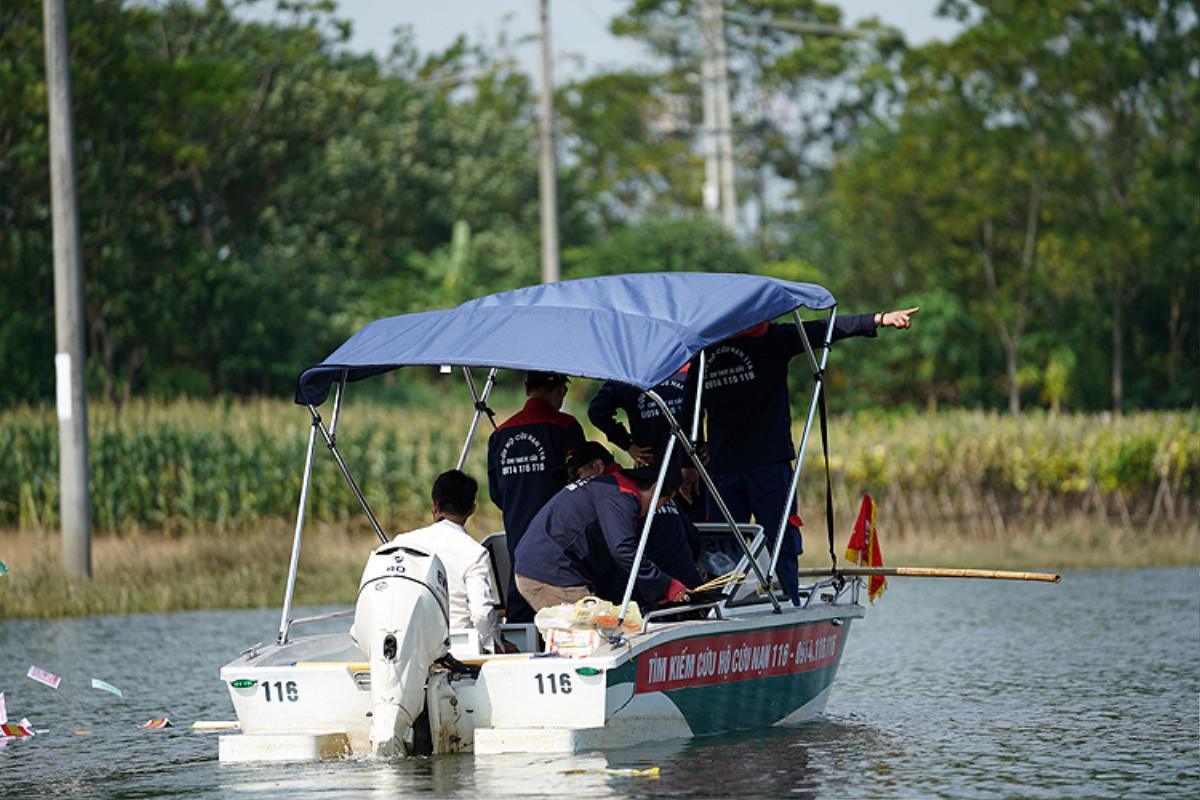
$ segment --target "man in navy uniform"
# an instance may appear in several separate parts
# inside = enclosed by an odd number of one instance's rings
[[[642,391],[634,386],[607,380],[589,404],[588,411],[589,419],[608,439],[612,444],[628,453],[636,465],[657,463],[664,453],[671,435],[671,429],[659,406]],[[653,389],[663,400],[685,432],[690,431],[691,420],[680,417],[685,405],[684,393],[690,368],[690,362]],[[690,519],[703,521],[705,514],[702,497],[694,471],[688,470],[685,474],[685,480],[674,502],[677,509],[683,511]],[[677,448],[673,460],[676,466],[683,466],[683,456]],[[623,411],[628,422],[628,429],[618,418],[618,411]]]
[[[614,445],[630,454],[636,464],[653,463],[664,452],[671,430],[658,405],[641,390],[633,386],[613,381],[607,381],[588,405],[588,418]],[[687,431],[690,426],[678,417],[684,405],[684,390],[690,365],[686,365],[653,389],[664,401],[672,413]],[[628,430],[617,418],[617,411],[624,411],[629,424]]]
[[[569,382],[566,376],[555,373],[530,371],[525,383],[528,399],[522,410],[499,426],[489,438],[488,449],[489,496],[502,512],[511,563],[515,563],[516,549],[530,522],[546,502],[567,483],[566,460],[585,439],[582,428],[574,417],[560,411]],[[516,588],[515,581],[510,579],[506,599],[506,621],[511,622],[532,622],[533,612]]]
[[[693,523],[677,508],[676,499],[661,504],[654,516],[644,555],[665,572],[689,587],[700,585],[703,581],[696,567],[701,548],[700,534]],[[602,475],[611,475],[623,471],[610,452],[597,441],[586,441],[568,460],[569,477],[574,481]],[[623,598],[628,574],[628,570],[610,576],[596,592],[599,596],[616,602]],[[644,606],[653,606],[657,599],[644,596],[635,585],[634,599]]]
[[[548,606],[572,602],[597,593],[616,580],[625,581],[631,573],[638,546],[640,527],[637,521],[649,513],[658,471],[651,467],[586,478],[570,484],[555,495],[532,520],[515,554],[514,573],[517,587],[535,611]],[[687,598],[688,587],[644,556],[636,577],[637,592],[656,603],[661,600],[677,601]],[[678,479],[667,479],[658,502],[664,504],[678,485]]]
[[[709,463],[714,483],[738,523],[754,521],[761,525],[769,541],[773,543],[782,518],[792,476],[792,462],[795,456],[787,383],[788,363],[804,349],[795,324],[762,323],[708,349],[702,405],[706,414]],[[835,319],[832,342],[854,336],[875,336],[879,327],[909,328],[916,309],[840,316]],[[802,551],[793,498],[777,568],[780,584],[794,604],[799,604],[797,567],[796,560]],[[825,338],[826,320],[804,322],[804,329],[817,355]],[[685,416],[694,396],[696,380],[692,378],[685,389]],[[723,517],[710,497],[709,518],[717,521]]]

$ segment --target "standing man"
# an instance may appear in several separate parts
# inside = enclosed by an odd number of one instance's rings
[[[638,519],[655,510],[650,508],[657,476],[655,468],[645,467],[575,481],[556,494],[531,522],[517,552],[513,570],[517,587],[534,610],[594,595],[619,582],[622,588],[632,570],[639,542]],[[656,603],[663,598],[672,601],[687,598],[688,588],[644,555],[638,570],[636,588],[640,595]],[[666,502],[679,483],[669,475],[659,498],[659,506]]]
[[[467,520],[476,510],[477,481],[459,470],[450,470],[436,477],[431,493],[431,507],[434,523],[430,526],[395,536],[393,543],[413,547],[438,555],[446,571],[448,582],[450,628],[474,628],[478,633],[481,648],[486,652],[494,652],[497,622],[493,599],[494,595],[489,555],[486,549],[467,533],[464,526]]]
[[[610,442],[630,455],[635,465],[656,464],[665,452],[672,430],[657,404],[635,386],[607,380],[589,404],[588,415],[591,422],[604,433]],[[691,364],[684,365],[669,378],[653,388],[685,431],[690,431],[691,419],[682,415],[685,407],[685,391]],[[684,471],[684,482],[674,502],[676,507],[692,520],[703,521],[705,517],[704,499],[693,469]],[[684,466],[682,453],[676,449],[672,465]],[[628,422],[628,429],[618,418],[618,411],[623,411]]]
[[[573,451],[584,442],[583,429],[574,417],[560,411],[570,382],[566,376],[556,373],[532,371],[527,374],[525,386],[528,399],[521,411],[503,423],[492,433],[488,443],[489,496],[502,512],[510,561],[514,566],[516,549],[531,520],[554,494],[568,483],[566,461]],[[506,591],[506,618],[509,623],[532,622],[534,613],[516,588],[515,573]]]
[[[658,406],[639,389],[633,386],[608,380],[588,405],[588,418],[614,445],[630,454],[635,465],[655,463],[665,450],[671,431]],[[686,365],[653,389],[687,430],[687,423],[678,417],[684,405],[684,391],[690,364]],[[628,430],[617,418],[617,411],[624,411],[629,424]]]
[[[787,383],[788,363],[805,348],[795,324],[762,323],[709,348],[702,403],[707,419],[707,444],[713,481],[737,523],[756,521],[773,547],[791,484],[793,458],[792,425]],[[835,319],[832,342],[853,336],[876,337],[878,327],[909,328],[917,307],[903,310],[840,316]],[[802,547],[798,526],[794,524],[795,502],[793,498],[776,571],[781,585],[794,604],[799,605],[797,563]],[[804,329],[815,350],[825,341],[826,320],[804,322]],[[685,391],[687,406],[694,397],[695,381],[693,377]],[[722,517],[711,497],[708,515],[714,520]]]

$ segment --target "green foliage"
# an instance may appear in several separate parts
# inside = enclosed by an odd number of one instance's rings
[[[833,422],[831,445],[835,480],[849,491],[869,491],[884,497],[897,493],[995,493],[1008,507],[1023,508],[1041,496],[1077,503],[1094,489],[1105,499],[1119,491],[1146,506],[1161,483],[1176,501],[1200,496],[1200,413],[1147,413],[1118,418],[1105,415],[1030,415],[1019,419],[978,412],[951,412],[932,415],[849,414]],[[115,532],[144,529],[175,531],[239,529],[294,515],[308,430],[306,410],[283,402],[250,403],[132,403],[118,415],[110,409],[95,409],[90,425],[92,517],[98,530]],[[376,514],[388,530],[425,517],[433,478],[454,464],[470,419],[469,404],[449,402],[443,391],[428,395],[425,406],[399,408],[361,402],[349,405],[337,431],[338,447]],[[0,415],[0,526],[43,528],[57,525],[57,426],[49,411],[17,410]],[[319,442],[308,514],[311,520],[365,526],[357,502]],[[812,446],[801,491],[808,507],[819,507],[819,464]],[[484,440],[477,439],[466,469],[481,479],[486,473]],[[481,518],[490,524],[498,515],[481,496]]]
[[[948,0],[939,9],[963,24],[956,38],[910,47],[877,21],[860,22],[853,37],[819,32],[849,23],[836,5],[808,0],[724,0],[742,224],[739,238],[698,216],[705,135],[698,79],[704,47],[697,0],[636,0],[612,25],[661,57],[651,68],[594,73],[557,91],[559,213],[564,270],[571,277],[662,269],[754,271],[827,285],[844,313],[921,305],[914,329],[840,347],[829,378],[843,408],[1044,407],[1054,410],[1194,407],[1200,395],[1197,307],[1200,302],[1200,60],[1200,27],[1190,6],[1176,0],[1136,4],[1097,0],[1042,5]],[[137,397],[289,395],[297,370],[322,358],[366,321],[535,283],[539,279],[536,83],[516,68],[508,36],[484,44],[460,38],[440,52],[424,53],[402,32],[386,62],[346,51],[347,27],[328,0],[287,2],[270,22],[250,22],[239,11],[256,0],[146,3],[100,0],[69,9],[91,395],[119,405]],[[0,406],[53,398],[52,265],[41,6],[33,0],[0,5],[0,358],[7,371]],[[40,515],[33,487],[0,500]]]
[[[588,248],[564,252],[565,269],[570,277],[577,277],[655,271],[710,271],[743,272],[750,271],[750,263],[745,252],[727,230],[711,220],[697,216],[661,219],[652,218],[617,232],[609,239]]]
[[[110,0],[72,8],[70,23],[88,339],[93,386],[117,403],[137,392],[285,393],[299,365],[316,360],[368,318],[463,298],[480,287],[467,284],[468,260],[428,261],[461,224],[482,235],[528,227],[536,218],[536,167],[531,156],[533,97],[526,77],[463,42],[425,61],[398,42],[392,68],[341,51],[343,34],[327,3],[295,3],[290,16],[272,24],[246,22],[232,13],[233,4],[172,2],[154,9]],[[0,402],[51,397],[52,372],[40,368],[53,348],[44,94],[39,2],[19,0],[0,11],[5,70],[0,75],[0,142],[8,142],[0,162],[0,270],[7,288],[0,299],[0,353],[15,378],[0,388]],[[375,300],[377,285],[392,281],[395,305],[383,310]],[[500,288],[512,288],[525,274],[489,275]],[[460,273],[440,274],[451,262]]]
[[[1178,184],[1197,171],[1196,148],[1184,155],[1198,124],[1196,71],[1200,27],[1182,2],[1135,6],[1098,1],[1041,6],[957,1],[943,4],[943,11],[966,23],[959,37],[908,51],[894,74],[871,79],[893,102],[845,143],[827,181],[811,188],[821,215],[804,242],[829,262],[835,285],[844,274],[878,303],[898,291],[949,290],[963,300],[977,326],[972,395],[990,406],[1004,393],[1013,412],[1031,400],[1086,409],[1120,407],[1132,396],[1136,406],[1160,406],[1167,397],[1195,404],[1200,385],[1200,357],[1178,337],[1193,326],[1177,315],[1200,298],[1200,257],[1195,247],[1180,250],[1181,235],[1194,241],[1200,231],[1200,196],[1177,194]],[[1148,379],[1147,361],[1172,364],[1170,374]],[[989,373],[1005,380],[981,381]]]

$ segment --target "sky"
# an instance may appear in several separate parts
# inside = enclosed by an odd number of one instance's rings
[[[393,38],[392,32],[398,25],[411,25],[419,52],[428,53],[446,48],[460,33],[475,41],[491,42],[505,29],[512,39],[538,34],[538,0],[337,0],[341,16],[352,19],[354,34],[349,46],[358,50],[370,50],[383,57],[389,52]],[[599,70],[632,66],[651,60],[642,48],[632,41],[615,37],[608,32],[608,22],[629,6],[629,0],[550,0],[550,22],[555,62],[555,80],[582,76]],[[872,15],[903,30],[911,44],[919,44],[934,38],[950,38],[959,29],[956,23],[933,16],[939,0],[840,0],[846,25]],[[536,75],[539,53],[535,39],[516,49],[517,56],[528,71]]]

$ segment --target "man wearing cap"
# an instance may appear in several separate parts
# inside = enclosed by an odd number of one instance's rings
[[[556,373],[532,371],[527,374],[525,385],[528,398],[522,410],[499,426],[489,438],[488,449],[489,496],[502,512],[511,563],[515,563],[516,549],[530,522],[546,502],[567,483],[566,460],[585,439],[582,428],[574,417],[561,411],[569,382],[566,376]],[[506,618],[508,622],[531,622],[534,613],[517,590],[514,578],[509,583],[506,599]]]
[[[695,564],[701,549],[700,534],[691,520],[676,507],[676,499],[661,504],[654,515],[644,555],[661,569],[687,586],[697,586],[703,582]],[[598,442],[589,440],[576,450],[567,463],[569,476],[574,481],[602,475],[618,474],[623,470],[615,461],[610,451]],[[602,581],[603,586],[597,591],[600,596],[618,600],[623,597],[629,574],[628,570],[612,574]],[[635,584],[634,599],[644,605],[652,606],[657,599],[644,596]]]
[[[545,607],[575,601],[599,592],[617,576],[626,580],[633,567],[640,534],[638,519],[649,513],[658,471],[649,466],[575,481],[557,493],[533,518],[517,550],[513,569],[517,588],[535,611]],[[661,570],[652,560],[643,556],[635,582],[639,593],[653,601],[685,599],[689,590],[681,581]],[[658,502],[663,505],[678,486],[678,480],[668,477]]]
[[[773,544],[783,516],[792,476],[793,449],[787,379],[789,361],[803,351],[803,344],[795,324],[762,323],[709,348],[702,403],[706,414],[709,467],[716,486],[736,522],[749,522],[752,516]],[[875,337],[878,327],[909,328],[917,308],[895,311],[837,316],[831,341],[857,336]],[[793,499],[777,566],[777,577],[793,604],[799,604],[797,564],[802,549]],[[804,322],[804,330],[815,350],[825,341],[826,321]],[[695,393],[695,376],[691,376],[685,389],[685,415],[689,414]],[[709,519],[722,519],[714,500],[709,497]]]

